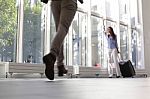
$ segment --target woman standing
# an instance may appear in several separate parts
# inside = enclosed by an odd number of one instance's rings
[[[109,63],[108,68],[109,78],[112,78],[114,73],[113,68],[114,67],[115,67],[116,75],[117,78],[119,78],[121,74],[120,71],[119,65],[117,57],[118,57],[119,49],[118,51],[117,37],[115,33],[114,32],[113,28],[112,27],[108,27],[106,32],[105,33],[107,39],[108,45],[108,54],[109,58],[108,63]]]

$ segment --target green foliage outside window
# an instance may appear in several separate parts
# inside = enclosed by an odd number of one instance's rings
[[[17,23],[16,25],[17,19],[17,14],[16,5],[16,1],[14,0],[0,0],[0,47],[5,46],[13,45],[12,44],[12,42],[14,38],[14,36],[16,32],[16,27]]]

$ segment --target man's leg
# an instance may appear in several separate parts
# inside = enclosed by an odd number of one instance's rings
[[[54,78],[54,64],[56,60],[56,57],[60,56],[59,55],[60,49],[64,40],[65,36],[66,36],[69,29],[71,23],[73,19],[77,9],[77,4],[75,3],[71,0],[63,0],[61,3],[61,9],[59,22],[57,30],[57,33],[52,43],[51,50],[50,49],[50,54],[47,54],[49,55],[43,57],[43,60],[46,65],[45,73],[48,79],[53,80]],[[52,61],[49,60],[50,58]],[[44,61],[47,60],[48,60],[50,61]],[[50,70],[51,69],[53,70]]]
[[[63,45],[64,44],[62,44],[59,55],[58,54],[57,60],[57,64],[58,72],[58,76],[64,76],[62,75],[67,74],[68,70],[66,70],[63,62],[64,58],[63,48],[64,50]]]
[[[67,34],[72,21],[76,12],[77,8],[77,4],[75,3],[71,0],[63,0],[61,6],[61,11],[59,23],[57,30],[57,33],[53,41],[51,48],[51,53],[52,51],[55,55],[56,53],[57,59],[57,64],[58,66],[62,66],[64,65],[63,63],[64,57],[63,50],[63,46],[64,38],[65,38]]]
[[[64,39],[65,38],[67,34],[72,21],[76,12],[77,8],[77,4],[75,3],[71,0],[62,0],[61,9],[61,11],[59,23],[57,33],[52,43],[51,49],[51,53],[52,53],[56,56],[58,56],[60,52],[60,49],[63,43]]]
[[[43,57],[43,62],[44,62],[46,66],[45,70],[45,74],[48,79],[53,80],[54,78],[54,65],[56,60],[56,56],[54,54],[50,53],[46,55]],[[58,27],[60,17],[61,3],[61,1],[52,1],[51,4],[51,8],[54,18],[56,28],[56,32]]]
[[[55,53],[59,52],[57,56],[57,60],[58,72],[58,76],[64,76],[62,75],[67,73],[67,71],[64,66],[63,60],[64,60],[63,46],[63,42],[65,37],[68,32],[70,25],[73,19],[77,9],[77,4],[70,0],[63,0],[61,4],[61,9],[60,13],[59,22],[56,22],[56,26],[58,26],[56,31],[57,31],[56,37],[54,38],[51,49],[52,51],[50,52],[56,51],[53,53],[57,54]],[[57,19],[56,21],[58,21]]]
[[[53,1],[51,4],[51,8],[53,13],[55,24],[56,30],[56,34],[58,30],[59,21],[60,19],[61,7],[61,3],[60,2],[62,1]],[[64,66],[63,59],[64,61],[63,47],[63,43],[62,46],[61,46],[59,54],[56,59],[57,61],[58,72],[58,76],[64,76],[62,75],[67,73],[67,71]]]

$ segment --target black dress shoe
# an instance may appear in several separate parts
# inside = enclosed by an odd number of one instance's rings
[[[83,0],[77,0],[82,4],[83,4]]]
[[[60,65],[62,66],[58,66],[58,76],[64,76],[62,75],[67,74],[68,70],[65,69],[64,65]]]
[[[48,0],[42,0],[40,1],[46,4],[48,3]]]
[[[53,80],[54,80],[54,66],[56,59],[56,57],[52,54],[50,54],[52,53],[48,54],[43,57],[43,61],[46,66],[45,70],[45,74],[48,79]]]

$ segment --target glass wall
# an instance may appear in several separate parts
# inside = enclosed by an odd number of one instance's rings
[[[129,14],[129,0],[119,0],[119,10],[120,18],[119,16],[120,20],[121,21],[127,23],[128,22]],[[130,0],[130,1],[131,1],[132,0]]]
[[[74,65],[86,66],[86,56],[87,58],[86,53],[87,52],[86,49],[87,51],[86,44],[87,37],[86,32],[86,27],[87,17],[85,13],[77,12],[74,19],[72,23],[72,52],[73,50],[72,54],[72,58],[73,64]]]
[[[116,20],[117,20],[118,16],[118,0],[105,0],[106,6],[105,4],[106,10],[106,17]]]
[[[105,15],[105,0],[91,0],[91,11],[101,15]]]
[[[102,44],[103,46],[103,20],[101,18],[93,16],[91,16],[91,25],[92,23],[91,28],[91,39],[92,45],[91,43],[92,51],[92,66],[102,66],[104,61],[103,56],[103,49],[102,51],[103,47]]]
[[[12,62],[15,61],[16,56],[15,51],[16,53],[16,38],[17,26],[18,10],[19,6],[19,2],[17,2],[14,0],[7,0],[9,1],[4,0],[0,0],[0,61],[4,61],[8,62],[8,61]]]
[[[130,14],[131,25],[133,28],[137,26],[136,25],[138,24],[138,17],[137,10],[138,12],[137,7],[137,0],[130,0],[130,8],[131,16]]]
[[[128,60],[129,58],[129,39],[128,30],[127,26],[123,25],[120,25],[120,48],[121,56],[123,60]]]
[[[43,39],[41,35],[42,35],[41,30],[41,14],[42,8],[40,0],[24,0],[24,15],[23,32],[23,60],[24,62],[33,63],[41,63],[42,61],[41,62],[42,53],[42,49],[41,49],[42,47],[42,43],[41,43]]]
[[[132,56],[131,60],[134,66],[139,69],[144,69],[144,67],[142,65],[142,45],[141,36],[139,32],[135,29],[132,29],[131,32],[131,52],[132,50],[131,56]]]
[[[131,31],[131,47],[132,51],[131,49],[132,53],[131,54],[132,58],[131,58],[134,65],[137,69],[144,69],[143,63],[142,52],[143,54],[142,50],[144,50],[142,46],[142,41],[143,43],[142,39],[142,35],[141,26],[140,27],[141,23],[140,20],[141,20],[138,14],[139,10],[138,9],[139,4],[138,6],[138,2],[140,1],[136,0],[130,0],[130,10],[131,16],[130,14],[131,28],[132,28]]]
[[[74,19],[70,27],[69,32],[64,42],[64,46],[65,64],[68,65],[91,66],[100,66],[103,68],[107,68],[107,42],[104,33],[105,29],[110,26],[113,27],[118,39],[118,43],[121,54],[124,59],[131,59],[135,67],[140,69],[143,68],[143,62],[142,57],[143,49],[141,49],[142,43],[142,32],[138,27],[140,23],[139,11],[138,6],[137,0],[86,0],[83,5],[78,2],[78,9]],[[0,18],[1,16],[0,23],[0,61],[13,61],[15,62],[18,57],[23,59],[22,62],[35,63],[42,63],[42,56],[49,52],[51,43],[56,31],[53,17],[51,11],[50,6],[50,2],[46,5],[39,0],[23,0],[24,4],[20,5],[21,0],[10,0],[8,1],[0,0]],[[22,34],[21,35],[23,39],[18,39],[18,34]],[[20,6],[24,8],[21,15],[20,9]],[[23,24],[19,23],[17,22],[23,19]],[[23,41],[23,45],[22,43],[15,43]],[[17,48],[22,45],[21,49]],[[18,55],[18,50],[20,51]]]
[[[131,34],[131,38],[132,38],[131,42],[131,46],[132,56],[132,62],[135,67],[137,64],[137,32],[133,29],[132,28]]]
[[[136,30],[137,32],[137,47],[136,45],[137,49],[137,59],[136,57],[137,61],[136,63],[138,63],[134,66],[138,69],[143,69],[146,67],[142,64],[144,63],[143,60],[143,49],[144,49],[142,45],[143,45],[142,36],[141,32]]]

